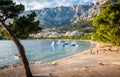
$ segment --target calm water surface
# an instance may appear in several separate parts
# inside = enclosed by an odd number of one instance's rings
[[[22,40],[21,42],[25,48],[27,57],[30,62],[33,62],[38,61],[46,63],[50,62],[66,57],[70,55],[76,54],[82,52],[84,50],[86,50],[90,48],[90,42],[86,41],[81,41],[61,40],[63,41],[71,43],[75,42],[79,45],[77,47],[68,45],[64,46],[59,45],[53,46],[51,46],[51,44],[53,40]],[[13,42],[9,40],[0,40],[0,67],[2,66],[9,65],[18,64],[21,62],[19,61],[21,60],[17,59],[18,60],[14,59],[14,55],[19,54],[17,49]],[[56,42],[59,40],[55,40]]]

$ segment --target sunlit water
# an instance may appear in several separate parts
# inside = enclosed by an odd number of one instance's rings
[[[21,42],[23,45],[25,49],[27,57],[30,62],[33,62],[38,61],[46,63],[58,60],[59,59],[61,59],[68,56],[79,53],[90,48],[90,42],[86,41],[77,41],[65,40],[63,41],[71,43],[73,42],[77,42],[78,46],[73,46],[67,45],[63,46],[59,44],[60,45],[52,46],[51,45],[51,44],[53,40],[22,40]],[[21,60],[17,59],[18,60],[14,59],[14,55],[18,54],[16,55],[20,54],[19,53],[16,47],[12,41],[8,40],[0,40],[0,67],[3,66],[17,64],[21,63],[20,62],[20,61]],[[55,40],[56,42],[59,40]]]

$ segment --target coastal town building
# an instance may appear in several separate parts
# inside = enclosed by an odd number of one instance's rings
[[[76,30],[74,31],[68,31],[64,33],[62,33],[59,31],[51,31],[47,29],[48,30],[44,30],[38,33],[34,34],[30,34],[29,37],[34,38],[53,38],[63,36],[78,36],[84,34],[83,32],[80,32]]]

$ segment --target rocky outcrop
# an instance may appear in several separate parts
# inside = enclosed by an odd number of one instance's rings
[[[37,15],[36,19],[40,20],[40,23],[43,28],[46,28],[57,27],[73,23],[76,23],[77,21],[86,20],[90,20],[95,16],[100,13],[100,7],[105,4],[113,0],[97,0],[99,1],[95,3],[91,3],[88,5],[76,5],[68,7],[60,6],[61,7],[51,8],[46,8],[39,10],[35,10],[35,11]],[[24,14],[27,14],[31,12],[32,11],[28,11],[24,12]]]

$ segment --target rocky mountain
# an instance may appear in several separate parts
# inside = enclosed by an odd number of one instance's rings
[[[95,3],[91,3],[88,5],[74,5],[69,7],[59,6],[61,7],[50,8],[46,8],[39,10],[35,10],[35,11],[37,15],[36,19],[40,20],[40,24],[42,28],[46,28],[57,27],[62,26],[67,24],[76,23],[77,21],[86,20],[92,20],[93,17],[100,13],[100,7],[105,4],[109,3],[111,1],[118,1],[116,0],[97,0],[99,1]],[[28,14],[32,12],[33,11],[26,11],[22,14]]]

